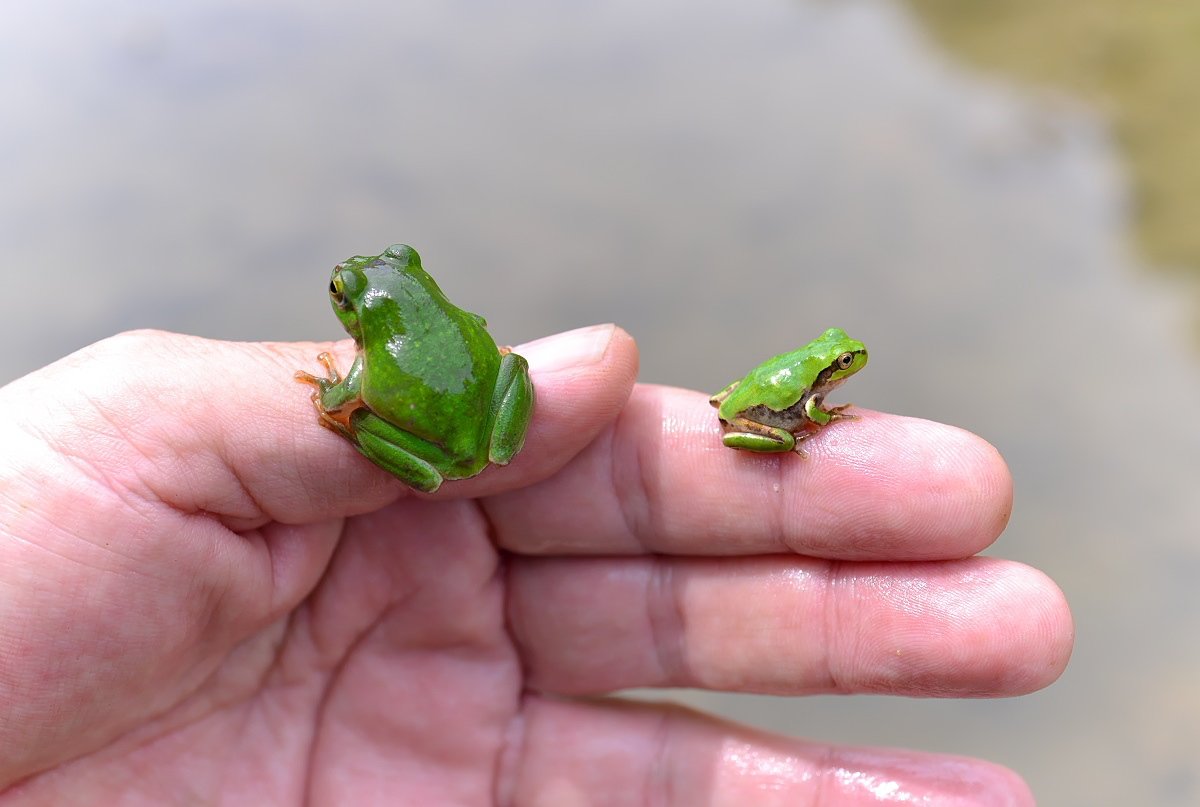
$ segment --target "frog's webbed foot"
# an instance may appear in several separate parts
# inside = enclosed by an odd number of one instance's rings
[[[331,389],[342,383],[343,379],[334,362],[332,355],[325,351],[318,355],[318,361],[326,368],[326,377],[316,376],[304,371],[294,372],[294,380],[314,387],[310,398],[317,412],[320,425],[352,440],[354,432],[351,422],[351,416],[355,410],[361,407],[361,401],[355,400],[349,404],[327,405],[325,398]]]
[[[802,458],[807,459],[808,455],[801,445],[802,442],[815,434],[815,430],[804,429],[793,435],[795,442],[793,450],[795,454]]]
[[[804,413],[810,422],[819,427],[823,427],[836,420],[849,419],[856,419],[858,415],[844,414],[845,410],[853,405],[848,403],[829,408],[824,408],[823,394],[813,394],[804,404]]]
[[[849,419],[858,419],[861,417],[856,414],[848,414],[844,411],[854,405],[850,403],[848,403],[832,407],[826,410],[830,417],[830,421]]]
[[[814,435],[826,426],[836,421],[859,419],[860,415],[844,413],[846,409],[853,405],[848,403],[826,409],[819,410],[828,417],[823,424],[814,420],[810,421],[810,425],[794,435],[796,441],[795,452],[802,457],[808,457],[801,447],[800,443]]]
[[[316,359],[326,368],[326,377],[322,378],[303,371],[297,371],[293,377],[299,382],[308,384],[315,387],[314,398],[318,397],[330,387],[341,383],[342,377],[337,369],[332,355],[328,352],[321,352]]]

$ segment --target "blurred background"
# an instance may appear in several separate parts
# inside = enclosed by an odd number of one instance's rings
[[[1061,681],[1039,694],[1006,701],[921,701],[879,697],[782,699],[678,692],[687,702],[798,737],[954,752],[989,758],[1019,770],[1044,805],[1200,804],[1200,346],[1195,275],[1200,265],[1200,5],[1112,0],[754,0],[738,3],[613,0],[591,3],[349,0],[340,4],[45,0],[0,6],[0,262],[7,276],[0,327],[0,383],[121,329],[152,326],[222,338],[275,340],[341,338],[324,290],[333,263],[404,240],[415,245],[452,300],[486,315],[499,342],[514,343],[592,322],[617,321],[640,339],[643,379],[713,392],[757,362],[838,325],[872,347],[872,367],[853,382],[850,398],[864,406],[953,423],[981,434],[1006,454],[1018,487],[1013,523],[990,552],[1041,567],[1066,590],[1078,622],[1077,652]]]

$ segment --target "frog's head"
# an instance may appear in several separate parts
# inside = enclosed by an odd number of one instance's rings
[[[407,245],[397,244],[389,247],[379,256],[356,256],[348,259],[334,268],[329,285],[329,291],[332,307],[348,334],[361,344],[362,338],[361,316],[372,292],[377,296],[391,294],[392,288],[389,279],[397,273],[423,272],[418,253]]]
[[[365,270],[371,261],[376,259],[363,256],[355,256],[337,265],[332,273],[329,285],[329,296],[335,313],[345,329],[357,342],[361,342],[361,329],[359,318],[362,300],[369,286]]]
[[[829,328],[812,345],[812,354],[820,357],[820,361],[824,368],[813,386],[825,390],[831,389],[864,367],[868,360],[868,354],[864,344],[851,338],[840,328]]]

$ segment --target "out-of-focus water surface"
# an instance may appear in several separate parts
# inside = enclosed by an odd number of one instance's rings
[[[1122,162],[1128,166],[1136,201],[1133,218],[1140,248],[1157,264],[1200,271],[1200,162],[1195,159],[1200,126],[1200,2],[1131,3],[1126,0],[984,0],[978,3],[955,0],[907,0],[945,43],[971,60],[1038,85],[1050,85],[1076,93],[1103,111],[1121,144]]]
[[[49,2],[0,8],[0,258],[6,270],[0,382],[9,380],[113,331],[147,325],[234,339],[315,339],[341,336],[323,292],[333,262],[401,240],[413,243],[453,300],[485,314],[502,343],[613,319],[640,339],[644,380],[714,391],[761,357],[793,347],[835,323],[872,346],[872,367],[853,381],[852,399],[866,406],[956,423],[991,439],[1010,461],[1018,490],[1013,524],[991,551],[1045,569],[1067,592],[1078,622],[1078,647],[1067,674],[1047,691],[1008,701],[917,701],[894,698],[766,698],[680,693],[689,702],[790,734],[857,743],[900,745],[988,757],[1019,770],[1045,805],[1200,803],[1200,418],[1200,371],[1182,279],[1144,269],[1128,248],[1133,197],[1122,151],[1103,115],[1081,102],[981,73],[941,51],[907,7],[884,1],[707,3],[352,2],[320,7],[281,2]]]

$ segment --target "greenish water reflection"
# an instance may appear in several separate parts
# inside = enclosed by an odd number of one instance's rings
[[[941,41],[976,63],[1006,72],[1024,81],[1055,86],[1082,97],[1102,110],[1112,121],[1131,170],[1138,241],[1151,262],[1200,270],[1200,163],[1194,157],[1200,137],[1200,9],[1200,4],[1185,2],[1128,2],[1124,0],[909,0]]]

